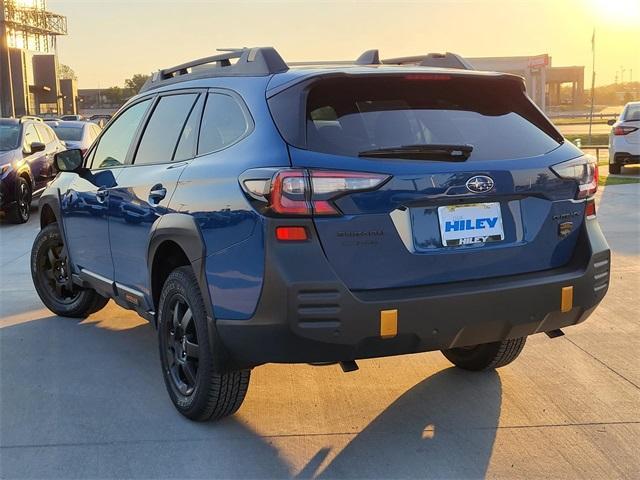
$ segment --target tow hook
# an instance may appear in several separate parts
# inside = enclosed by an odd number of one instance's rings
[[[351,361],[340,361],[339,363],[344,373],[346,373],[350,372],[357,371],[359,368],[357,364],[354,360],[349,360]]]
[[[560,337],[565,335],[563,331],[560,329],[557,329],[553,330],[545,332],[548,337],[553,339],[554,338]]]

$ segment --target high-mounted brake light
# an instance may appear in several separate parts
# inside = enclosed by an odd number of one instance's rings
[[[373,190],[380,187],[390,177],[384,174],[331,170],[307,169],[281,169],[276,172],[271,179],[250,179],[242,182],[243,188],[255,198],[268,203],[267,208],[273,214],[289,216],[315,216],[342,215],[334,203],[337,198],[345,194]]]
[[[588,198],[592,196],[596,193],[598,186],[598,167],[596,159],[589,155],[585,155],[576,159],[564,162],[551,167],[552,171],[557,174],[560,178],[575,180],[578,184],[578,191],[576,197],[578,199]]]
[[[613,134],[616,136],[623,136],[634,132],[638,130],[638,127],[626,126],[618,126],[613,129]]]

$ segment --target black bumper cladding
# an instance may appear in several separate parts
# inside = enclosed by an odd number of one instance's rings
[[[430,351],[497,341],[549,331],[577,324],[585,320],[603,298],[609,286],[610,250],[596,220],[586,220],[571,264],[559,269],[513,276],[423,287],[358,292],[348,291],[329,266],[316,237],[305,243],[284,245],[269,241],[266,250],[265,282],[259,306],[251,320],[216,320],[217,330],[236,365],[242,367],[271,362],[282,363],[329,362]],[[397,310],[397,335],[385,335],[381,311]],[[274,225],[267,223],[267,238],[274,239]]]

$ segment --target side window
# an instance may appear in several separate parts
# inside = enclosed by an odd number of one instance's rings
[[[164,96],[160,98],[148,122],[138,148],[134,161],[134,165],[170,162],[172,159],[181,133],[198,95],[194,93]]]
[[[102,168],[108,168],[125,164],[126,157],[132,141],[141,122],[151,102],[151,99],[147,99],[132,106],[119,116],[103,134],[98,145],[94,150],[93,159],[91,165],[91,169]]]
[[[42,142],[33,124],[27,124],[25,129],[23,146],[26,152],[30,151],[29,147],[32,143],[37,142]]]
[[[36,128],[43,143],[48,144],[52,142],[53,141],[53,137],[50,133],[49,129],[50,128],[45,125],[36,125]]]
[[[202,154],[214,151],[219,150],[235,142],[244,135],[248,131],[249,126],[242,107],[234,98],[229,95],[217,93],[212,93],[208,95],[203,116],[200,132],[198,148],[198,154]]]

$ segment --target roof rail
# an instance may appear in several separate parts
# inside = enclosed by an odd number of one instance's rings
[[[203,76],[264,76],[288,70],[287,64],[273,47],[253,47],[255,48],[221,49],[223,53],[191,61],[155,72],[139,92],[147,91],[180,80],[187,79],[181,77],[188,76],[192,78],[197,78]],[[238,60],[232,63],[233,58]]]
[[[409,65],[414,65],[434,67],[473,70],[473,68],[466,60],[459,55],[451,52],[446,52],[445,54],[437,53],[430,53],[426,55],[422,55],[385,59],[381,62],[384,64]]]

